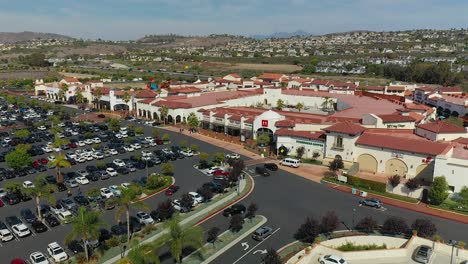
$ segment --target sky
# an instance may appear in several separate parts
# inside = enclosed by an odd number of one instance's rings
[[[0,0],[0,32],[13,32],[28,31],[57,33],[79,38],[122,40],[137,39],[148,34],[166,34],[170,33],[186,35],[230,34],[239,35],[268,34],[276,32],[292,32],[301,30],[314,34],[320,34],[358,30],[388,31],[426,28],[443,29],[468,27],[468,0]]]

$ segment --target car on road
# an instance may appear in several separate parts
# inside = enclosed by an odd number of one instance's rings
[[[136,213],[136,217],[142,225],[143,224],[147,225],[151,224],[154,224],[155,222],[155,221],[148,213],[141,211],[140,211]]]
[[[255,240],[260,241],[264,240],[264,239],[272,234],[273,230],[272,228],[267,226],[264,226],[259,228],[252,234],[252,238]]]
[[[429,263],[431,259],[433,253],[433,249],[429,246],[425,245],[421,245],[416,249],[414,254],[413,256],[413,260],[420,263]]]
[[[58,219],[62,222],[66,224],[70,223],[72,219],[73,215],[72,214],[69,210],[64,210],[66,211],[62,211],[57,214]]]
[[[265,168],[271,171],[275,171],[278,170],[278,166],[274,163],[266,163],[264,164],[264,168]]]
[[[171,196],[176,192],[178,191],[180,187],[175,185],[172,185],[168,187],[165,191],[165,195],[170,196]]]
[[[197,206],[195,205],[199,204],[203,203],[204,200],[202,196],[196,192],[188,192],[188,193],[191,197],[193,201],[193,206]]]
[[[56,242],[53,242],[47,245],[47,251],[50,257],[56,262],[60,262],[64,261],[68,259],[68,256],[62,247]]]
[[[35,220],[35,221],[31,223],[31,226],[33,230],[37,233],[40,233],[44,232],[48,230],[47,226],[41,221],[39,220]]]
[[[342,257],[334,255],[325,255],[319,257],[318,262],[321,264],[347,264],[346,259],[345,261]]]
[[[48,264],[50,263],[44,254],[38,251],[31,253],[29,259],[30,257],[30,262],[33,264]]]
[[[270,174],[268,170],[265,167],[257,166],[255,168],[255,173],[262,176],[266,177],[270,176]]]
[[[240,159],[240,155],[236,153],[229,153],[231,154],[226,154],[226,159]]]
[[[12,226],[11,228],[13,232],[16,235],[21,238],[21,237],[25,237],[31,234],[30,230],[29,229],[26,225],[21,223],[22,224],[17,224]]]
[[[100,192],[101,197],[108,199],[114,196],[113,192],[110,189],[106,188],[102,188],[101,187]]]
[[[74,180],[76,180],[76,182],[82,185],[84,185],[89,184],[89,180],[85,177],[78,177]]]
[[[245,210],[246,212],[246,207],[244,205],[240,204],[235,204],[228,208],[227,208],[223,211],[223,215],[227,217],[227,216],[231,216],[237,214],[244,214]]]
[[[4,242],[11,241],[14,237],[13,235],[5,224],[6,223],[4,223],[0,221],[0,242]]]
[[[383,202],[376,198],[370,198],[366,199],[363,199],[359,201],[360,205],[364,205],[376,208],[381,208],[383,206]]]
[[[20,210],[20,214],[23,219],[28,223],[31,223],[38,219],[37,218],[32,211],[28,208],[24,208]]]

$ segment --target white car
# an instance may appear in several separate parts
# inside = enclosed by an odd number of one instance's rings
[[[129,146],[125,146],[123,147],[126,152],[130,152],[134,151],[134,149],[130,144]]]
[[[80,147],[82,147],[86,145],[87,144],[83,141],[81,140],[77,142],[77,145]]]
[[[154,139],[151,137],[146,137],[144,138],[146,142],[150,143],[154,142]]]
[[[104,198],[108,199],[114,196],[114,195],[111,190],[110,190],[107,188],[101,188],[100,191],[101,196]]]
[[[59,262],[64,261],[68,259],[68,256],[62,247],[56,242],[53,242],[47,245],[47,251],[49,255],[55,262]]]
[[[141,149],[142,148],[140,144],[138,143],[133,143],[135,144],[131,144],[131,146],[134,150],[138,149]]]
[[[89,184],[89,180],[85,177],[77,177],[76,180],[79,184],[84,185]]]
[[[31,233],[28,227],[24,224],[17,224],[12,226],[12,231],[19,237],[25,237],[31,234]]]
[[[76,162],[81,163],[82,163],[86,162],[86,158],[82,156],[77,156],[75,159]]]
[[[121,195],[121,191],[117,185],[112,185],[108,188],[115,196],[119,196]]]
[[[95,142],[91,139],[88,139],[84,140],[84,142],[86,145],[90,145],[94,143]]]
[[[112,177],[114,177],[118,175],[117,171],[114,169],[110,167],[106,169],[106,172]]]
[[[53,151],[49,146],[44,146],[46,147],[42,147],[42,149],[45,153],[49,153]]]
[[[147,225],[151,224],[154,224],[155,221],[154,220],[150,215],[145,212],[141,211],[139,211],[138,213],[137,211],[136,217],[142,225],[143,224]]]
[[[130,187],[130,183],[126,182],[125,182],[121,184],[121,187],[125,189],[129,188]]]
[[[61,212],[65,211],[66,209],[59,203],[55,204],[57,205],[50,205],[50,208],[53,213],[57,215],[58,214]]]
[[[236,153],[230,153],[232,154],[227,154],[226,157],[228,159],[240,159],[240,155]]]
[[[3,242],[11,241],[14,238],[13,235],[8,228],[7,229],[5,225],[4,228],[0,229],[0,241]]]
[[[101,139],[97,137],[95,138],[93,138],[93,142],[96,144],[97,144],[101,143]]]
[[[117,150],[113,149],[110,149],[109,152],[111,155],[118,155],[119,154]]]
[[[184,156],[191,157],[194,155],[193,151],[191,150],[181,150],[180,153],[184,155]]]
[[[57,158],[53,155],[52,155],[48,157],[48,160],[51,161],[55,161],[56,159]]]
[[[23,184],[23,188],[33,188],[36,186],[30,181],[24,181]]]
[[[120,167],[124,167],[126,165],[125,162],[124,162],[120,159],[115,159],[114,161],[113,159],[113,164],[114,164]]]
[[[97,151],[92,154],[92,155],[94,159],[103,159],[104,157],[103,153],[102,153],[98,151]]]
[[[180,201],[181,200],[173,200],[172,203],[173,206],[175,210],[176,210],[182,213],[190,211],[190,209],[182,207]]]
[[[30,260],[32,264],[50,264],[50,263],[47,258],[43,253],[37,251],[30,254]]]
[[[40,126],[36,129],[43,131],[47,129],[45,126]]]
[[[225,171],[224,170],[224,169],[220,167],[212,167],[208,169],[207,172],[207,173],[211,175],[212,174],[216,171],[221,170]]]
[[[319,258],[318,261],[321,264],[347,264],[346,260],[345,260],[341,257],[334,255],[324,255]]]
[[[72,219],[73,215],[72,214],[69,210],[63,210],[65,211],[60,211],[57,215],[58,219],[62,222],[66,224],[70,223]]]
[[[197,204],[201,204],[203,201],[204,200],[202,196],[196,192],[189,192],[188,194],[192,197],[193,201],[193,206],[196,206]]]
[[[150,151],[144,150],[141,151],[142,156],[145,156],[143,157],[148,156],[152,156],[153,155]]]

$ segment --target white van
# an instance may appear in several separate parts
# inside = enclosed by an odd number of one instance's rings
[[[301,161],[297,159],[290,158],[287,158],[283,159],[280,163],[281,165],[286,166],[297,168],[300,166]]]

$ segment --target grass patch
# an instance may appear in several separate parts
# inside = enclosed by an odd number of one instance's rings
[[[361,251],[372,250],[387,249],[387,248],[386,244],[379,245],[375,244],[361,245],[355,245],[355,244],[351,242],[347,242],[347,243],[335,248],[338,250],[346,252],[349,251]]]
[[[309,244],[298,241],[295,241],[294,243],[290,245],[279,253],[279,255],[282,261],[282,263],[286,263],[286,261],[307,247]]]
[[[170,176],[162,176],[164,180],[164,184],[160,187],[153,189],[147,188],[143,188],[142,192],[147,195],[151,195],[152,194],[160,191],[166,188],[172,184],[172,177]]]
[[[451,211],[462,214],[467,215],[468,215],[468,207],[462,204],[461,202],[448,198],[442,204],[438,205],[430,205],[430,207]]]
[[[256,216],[250,220],[246,220],[242,228],[239,232],[235,233],[231,232],[232,231],[227,231],[221,234],[218,238],[217,242],[213,244],[206,244],[199,250],[194,253],[183,260],[183,263],[190,264],[194,264],[199,263],[211,256],[220,250],[234,240],[240,236],[244,234],[256,225],[262,221],[262,217]]]
[[[346,183],[341,182],[334,178],[328,177],[324,177],[323,180],[327,182],[334,183],[340,185],[356,188],[362,191],[383,196],[389,198],[395,199],[411,203],[417,203],[420,201],[416,199],[415,198],[403,196],[391,193],[384,192],[380,192],[373,190],[356,186]]]

